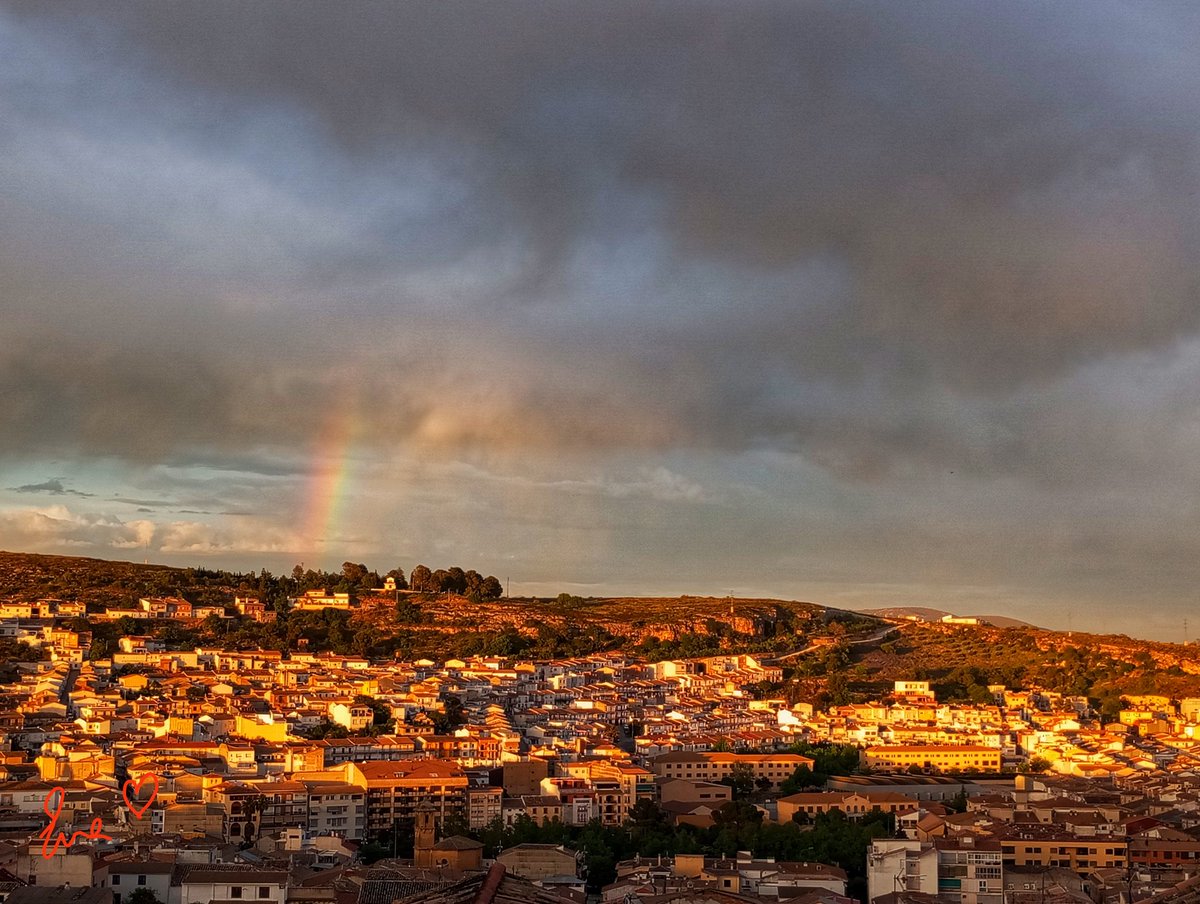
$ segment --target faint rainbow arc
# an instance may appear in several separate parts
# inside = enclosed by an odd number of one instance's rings
[[[306,507],[307,513],[304,519],[303,538],[316,557],[327,551],[326,543],[338,534],[340,520],[344,514],[347,491],[352,481],[353,450],[357,425],[353,410],[349,405],[336,408],[327,419],[315,445],[312,470],[308,482]],[[318,566],[315,560],[310,567]]]

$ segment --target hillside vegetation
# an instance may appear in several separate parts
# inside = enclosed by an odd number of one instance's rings
[[[556,598],[487,599],[455,592],[379,591],[383,578],[364,566],[346,562],[341,573],[296,569],[290,575],[179,568],[58,556],[0,553],[0,598],[28,600],[50,597],[86,603],[90,611],[134,609],[140,596],[180,596],[194,602],[231,604],[235,595],[257,596],[276,611],[277,622],[264,624],[238,617],[153,625],[127,618],[109,622],[93,619],[94,656],[107,656],[120,635],[149,630],[175,648],[218,643],[237,648],[329,650],[357,655],[443,658],[476,654],[544,658],[579,655],[621,648],[658,658],[752,651],[770,653],[797,650],[835,624],[842,634],[875,626],[875,620],[806,603],[773,600],[687,597],[671,598],[583,598],[562,593]],[[354,592],[361,605],[352,611],[288,612],[287,599],[311,589]],[[411,577],[421,575],[422,587],[433,576],[462,574],[462,569],[432,572],[418,565]],[[402,570],[387,572],[405,586]]]
[[[379,574],[348,562],[341,573],[296,570],[289,576],[181,568],[83,558],[0,552],[0,599],[30,600],[48,597],[85,602],[93,614],[104,608],[133,608],[140,596],[180,595],[194,602],[230,603],[236,594],[258,596],[278,611],[276,623],[261,624],[239,617],[157,625],[150,629],[175,649],[203,643],[245,648],[328,650],[366,656],[440,659],[477,654],[542,659],[620,649],[655,659],[747,652],[778,659],[785,670],[785,685],[762,690],[800,699],[842,702],[886,696],[894,679],[929,679],[941,699],[991,701],[987,685],[1034,686],[1090,698],[1108,714],[1115,713],[1120,695],[1152,693],[1175,697],[1200,696],[1200,647],[1144,641],[1118,636],[1058,632],[1029,627],[1001,627],[898,620],[887,634],[880,618],[794,601],[705,597],[583,598],[563,593],[556,598],[470,599],[458,593],[378,592]],[[353,611],[288,612],[286,598],[314,588],[355,590],[362,605]],[[92,620],[93,656],[107,656],[121,635],[147,630],[146,622]]]
[[[1107,715],[1116,715],[1121,694],[1155,694],[1170,697],[1200,696],[1200,650],[1197,646],[1144,641],[1123,636],[1071,633],[1029,628],[1003,628],[902,622],[891,636],[867,647],[849,648],[836,670],[844,674],[850,696],[882,696],[896,679],[930,680],[940,699],[991,702],[987,686],[999,684],[1014,688],[1036,686],[1070,695],[1088,696]]]

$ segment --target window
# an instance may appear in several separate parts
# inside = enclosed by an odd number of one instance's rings
[[[147,879],[146,875],[138,875],[137,880],[137,885],[142,886],[146,886]]]
[[[121,875],[117,874],[113,874],[111,878],[112,878],[112,885],[116,886],[121,884]]]
[[[241,899],[243,896],[243,891],[242,887],[238,886],[232,886],[230,890],[231,898],[236,899]]]
[[[258,889],[258,897],[261,899],[266,899],[270,897],[270,890],[269,886],[260,886]]]

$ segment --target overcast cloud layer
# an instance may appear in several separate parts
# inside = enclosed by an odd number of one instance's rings
[[[749,592],[860,606],[917,605],[1012,614],[1046,624],[1176,637],[1200,583],[1200,56],[1200,17],[1192,5],[1129,3],[222,3],[0,4],[0,547],[280,570],[295,564],[461,565],[511,578],[514,592]]]

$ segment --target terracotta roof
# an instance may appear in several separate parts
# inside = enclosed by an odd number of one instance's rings
[[[556,894],[518,877],[507,875],[503,864],[497,862],[484,874],[470,877],[447,887],[418,894],[401,899],[401,904],[562,904],[563,899]]]
[[[456,851],[479,850],[485,846],[479,842],[467,837],[459,835],[454,835],[443,839],[434,845],[433,849],[439,851]]]

